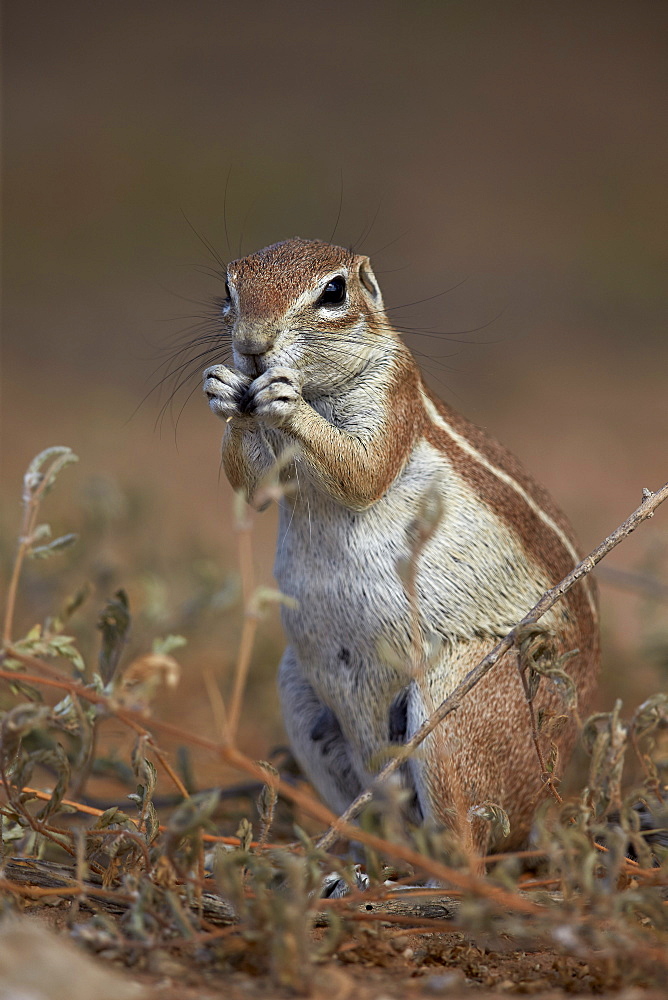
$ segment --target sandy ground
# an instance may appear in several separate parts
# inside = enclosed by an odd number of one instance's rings
[[[313,967],[309,984],[304,984],[305,994],[316,1000],[372,1000],[474,996],[484,1000],[512,995],[532,995],[547,999],[591,995],[618,1000],[658,1000],[666,995],[659,980],[649,987],[637,973],[635,985],[625,985],[601,962],[578,960],[550,950],[516,951],[508,940],[478,945],[460,933],[412,934],[375,926],[370,931],[343,945],[334,959]],[[96,958],[93,963],[99,972],[119,973],[126,984],[139,984],[144,990],[135,1000],[207,1000],[223,996],[235,1000],[295,996],[294,989],[275,985],[269,977],[238,958],[236,963],[213,963],[203,968],[201,959],[183,954],[172,955],[159,951],[150,954],[142,970],[124,968],[121,962]],[[44,980],[47,1000],[58,1000],[68,994],[58,992],[59,961],[47,937],[40,941]],[[32,912],[30,922],[54,929],[61,939],[68,903]],[[83,985],[93,970],[73,953],[69,972]],[[97,1000],[105,1000],[103,977],[95,986]],[[125,996],[111,979],[109,996]],[[0,969],[4,960],[5,941],[0,931]],[[40,942],[27,934],[28,943]],[[129,992],[127,1000],[134,1000],[134,993]],[[79,993],[69,999],[78,1000]]]

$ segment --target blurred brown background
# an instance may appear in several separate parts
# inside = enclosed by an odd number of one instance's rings
[[[371,255],[388,303],[413,348],[444,397],[515,450],[571,517],[584,547],[591,548],[638,504],[643,485],[654,489],[668,479],[666,234],[668,230],[667,7],[664,2],[568,2],[469,0],[357,3],[114,2],[8,0],[4,7],[4,274],[2,560],[6,571],[18,526],[20,474],[33,454],[49,444],[68,444],[82,459],[63,479],[45,511],[57,531],[80,530],[79,549],[27,570],[17,624],[25,629],[66,590],[88,576],[97,589],[80,627],[84,646],[94,649],[94,614],[115,587],[125,585],[137,616],[133,642],[143,649],[153,635],[182,630],[191,640],[182,658],[189,675],[165,710],[203,731],[214,731],[199,677],[206,665],[225,683],[239,631],[231,492],[218,467],[220,428],[196,388],[175,429],[169,413],[160,421],[159,370],[174,337],[194,324],[223,286],[203,269],[217,266],[184,218],[227,259],[295,234],[355,244]],[[627,707],[665,683],[665,606],[602,583],[606,669],[602,705],[621,693]],[[259,688],[246,729],[247,748],[258,755],[282,738],[272,681],[281,641],[276,618],[268,616],[253,663]],[[608,565],[666,576],[667,514],[664,510],[613,556]],[[275,514],[258,518],[255,544],[258,580],[269,584]],[[175,415],[199,381],[196,377],[176,398]]]

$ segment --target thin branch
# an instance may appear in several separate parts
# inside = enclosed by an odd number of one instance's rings
[[[541,779],[545,786],[558,804],[563,804],[563,800],[555,785],[555,775],[550,773],[547,769],[539,739],[536,715],[533,698],[530,692],[527,677],[528,670],[519,669],[520,677],[529,713],[532,739],[539,764],[540,769]]]
[[[244,610],[242,633],[236,661],[234,683],[228,718],[228,731],[230,742],[234,744],[241,714],[243,697],[247,679],[257,625],[257,615],[250,606],[254,587],[251,537],[252,524],[248,511],[242,511],[239,503],[239,511],[237,515],[238,554],[242,587],[242,595]]]
[[[11,637],[19,580],[25,559],[33,543],[40,502],[45,484],[49,480],[45,477],[37,489],[32,492],[25,485],[23,494],[24,510],[19,538],[19,542],[8,589],[3,634],[3,644],[8,645],[11,641]]]
[[[185,799],[190,799],[190,794],[181,779],[176,773],[166,758],[164,754],[150,738],[148,744],[151,750],[177,789],[180,795]]]
[[[8,589],[3,631],[3,646],[11,644],[11,638],[19,580],[25,559],[34,543],[40,504],[46,492],[53,483],[56,475],[65,465],[78,460],[69,449],[56,447],[41,453],[30,465],[24,477],[22,497],[23,507],[23,515],[17,551],[13,566]],[[44,460],[52,462],[46,467],[46,471],[39,471]]]
[[[546,592],[529,612],[465,677],[427,719],[408,742],[398,749],[390,761],[375,778],[374,785],[360,794],[320,840],[317,847],[328,850],[339,836],[341,831],[351,822],[372,799],[375,787],[390,778],[444,719],[458,708],[464,696],[469,693],[515,643],[522,630],[527,626],[535,623],[596,566],[608,553],[633,532],[638,525],[652,516],[661,503],[668,499],[668,482],[655,493],[644,488],[642,503],[628,518],[587,556],[557,585]]]

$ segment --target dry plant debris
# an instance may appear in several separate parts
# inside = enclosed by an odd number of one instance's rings
[[[591,758],[586,786],[575,796],[561,795],[557,759],[536,758],[546,785],[531,850],[482,859],[473,857],[451,832],[408,828],[398,821],[401,794],[388,778],[513,643],[519,647],[529,708],[539,684],[554,683],[563,694],[564,716],[576,712],[566,658],[554,659],[549,633],[538,624],[543,613],[668,497],[668,484],[655,494],[645,490],[641,506],[563,581],[549,592],[478,666],[379,775],[377,782],[339,818],[269,762],[251,760],[237,747],[237,735],[250,659],[262,605],[286,599],[275,591],[255,587],[251,571],[251,519],[238,507],[239,558],[245,614],[229,709],[213,677],[207,684],[220,738],[213,741],[156,718],[151,707],[161,686],[178,684],[180,636],[157,638],[150,650],[126,663],[131,611],[125,591],[113,593],[96,620],[101,640],[97,664],[87,662],[68,626],[87,596],[83,588],[64,608],[15,639],[14,616],[24,560],[53,558],[76,540],[73,534],[50,540],[50,527],[38,522],[42,502],[74,457],[68,448],[50,448],[31,462],[24,480],[24,517],[9,585],[0,656],[0,728],[1,834],[0,907],[5,915],[52,906],[64,914],[65,929],[81,945],[104,959],[168,978],[189,969],[212,981],[242,973],[269,977],[277,989],[317,994],[325,967],[342,998],[356,988],[344,968],[400,969],[432,993],[449,993],[466,984],[505,993],[599,992],[634,983],[647,987],[668,977],[668,803],[666,799],[668,695],[659,692],[626,717],[620,704],[581,723],[582,743]],[[171,761],[162,739],[213,755],[254,781],[260,791],[254,814],[241,818],[234,838],[216,832],[226,789],[194,791]],[[84,802],[87,784],[98,762],[103,728],[110,721],[132,733],[134,746],[125,768],[135,783],[125,807],[96,808]],[[15,972],[8,952],[53,954],[50,935],[26,922],[2,925],[0,963],[8,983]],[[356,840],[364,849],[368,890],[360,892],[356,869],[328,851],[339,837]],[[319,841],[294,823],[287,836],[277,833],[276,810],[286,802],[320,825]],[[351,891],[340,898],[320,898],[323,878],[336,871]],[[490,802],[480,815],[503,830],[507,817]],[[86,995],[136,995],[100,981]],[[156,794],[158,784],[171,786],[177,802],[165,806]],[[536,717],[529,711],[534,733],[560,722]],[[67,960],[81,962],[81,983],[92,975],[83,956]],[[629,760],[635,761],[641,778],[628,783]],[[428,879],[443,888],[406,888]]]

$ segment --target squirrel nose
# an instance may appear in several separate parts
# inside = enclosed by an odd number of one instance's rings
[[[234,346],[239,354],[250,357],[258,357],[264,354],[268,349],[269,345],[266,338],[252,337],[244,337],[235,340]]]
[[[239,324],[233,335],[234,347],[238,353],[248,357],[260,357],[270,350],[275,338],[271,331],[259,325]]]

